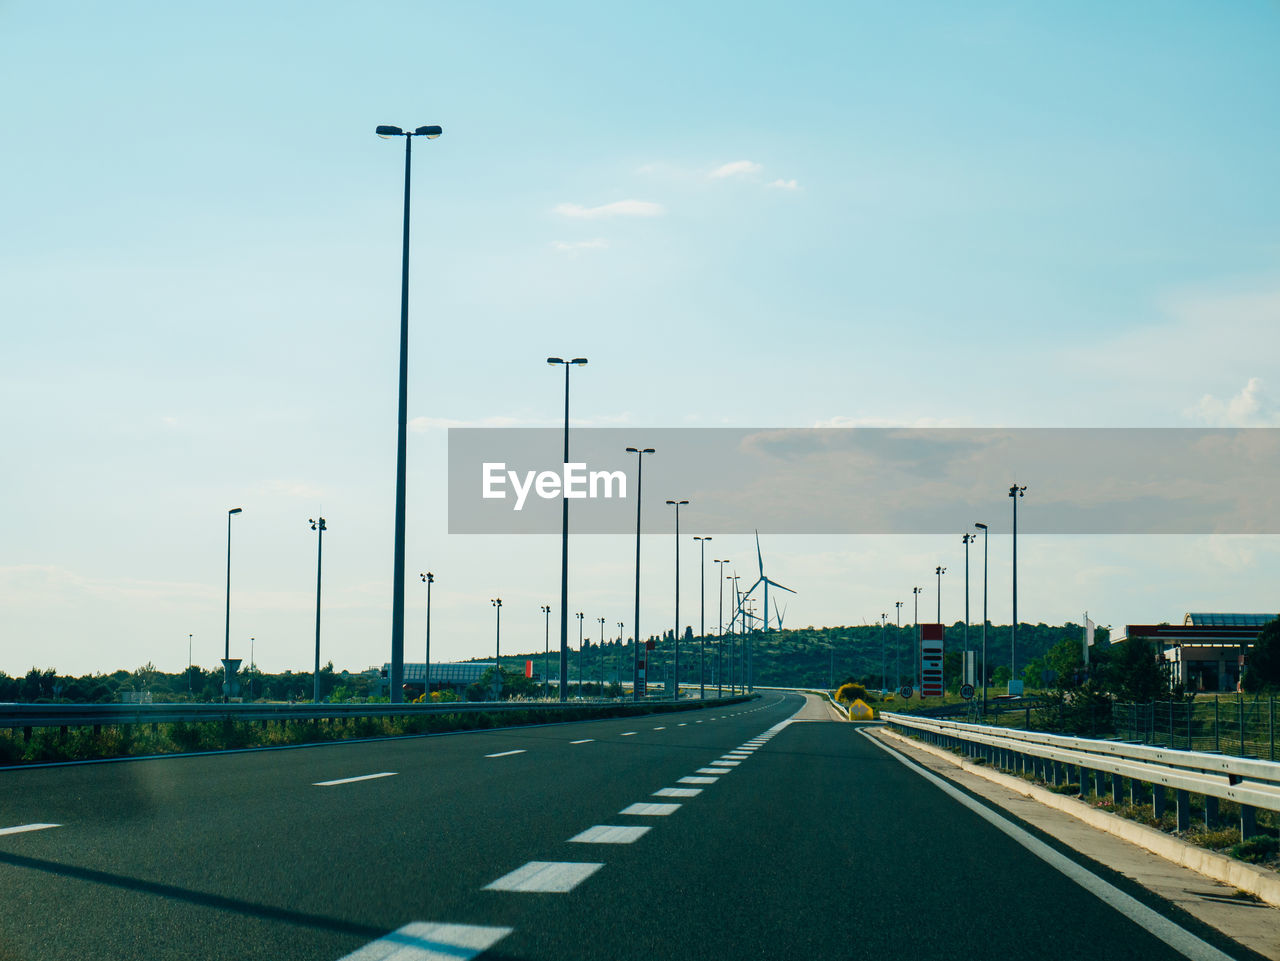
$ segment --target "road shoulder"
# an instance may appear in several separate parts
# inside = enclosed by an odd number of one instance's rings
[[[1215,881],[1126,840],[1091,826],[1069,813],[1048,806],[1022,792],[1021,786],[1002,783],[1011,776],[967,770],[961,759],[880,727],[868,728],[866,732],[927,769],[1008,812],[1091,859],[1114,870],[1264,957],[1280,961],[1280,910],[1243,895],[1235,888]]]

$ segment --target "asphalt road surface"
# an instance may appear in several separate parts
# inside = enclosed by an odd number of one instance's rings
[[[661,961],[665,959],[920,958],[991,957],[1078,961],[1255,958],[1153,896],[1052,844],[1038,852],[1025,830],[961,794],[947,791],[802,695],[769,692],[749,703],[658,716],[256,752],[0,771],[0,959],[269,959],[275,961],[498,959]]]

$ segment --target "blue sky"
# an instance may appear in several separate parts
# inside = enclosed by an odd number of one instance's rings
[[[205,666],[221,655],[226,508],[245,507],[237,522],[233,647],[255,635],[259,664],[273,670],[310,664],[315,543],[305,520],[322,509],[331,527],[326,550],[326,657],[355,670],[388,657],[402,147],[372,136],[375,124],[443,124],[444,137],[414,149],[409,572],[436,571],[435,650],[451,659],[488,653],[492,595],[504,595],[504,637],[526,649],[542,636],[538,606],[559,597],[556,539],[449,538],[444,532],[445,425],[554,425],[562,398],[548,353],[590,357],[575,377],[574,418],[590,425],[652,427],[739,425],[1276,426],[1280,304],[1275,91],[1280,88],[1276,4],[1086,3],[1051,9],[1008,3],[585,4],[48,4],[0,3],[0,79],[10,94],[0,135],[0,304],[6,530],[0,547],[0,670],[183,667],[188,632]],[[1274,609],[1274,538],[1028,538],[1020,545],[1022,618],[1146,622],[1200,609]],[[772,577],[798,589],[788,623],[861,623],[909,596],[939,562],[961,570],[960,517],[954,538],[778,538],[764,546]],[[630,543],[600,536],[575,543],[572,607],[630,623]],[[649,538],[644,632],[670,621],[670,543]],[[992,617],[1007,620],[1008,548],[993,520]],[[724,538],[723,554],[750,561],[751,543]],[[1007,515],[1008,497],[996,490],[990,517]],[[411,638],[423,621],[411,584]]]

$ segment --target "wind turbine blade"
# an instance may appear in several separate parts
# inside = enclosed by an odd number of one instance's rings
[[[767,581],[768,584],[776,588],[784,590],[793,593],[797,593],[797,592],[778,583],[768,578],[762,578],[762,580]]]
[[[755,534],[759,571],[762,579],[763,577],[763,565],[758,533],[756,529]]]

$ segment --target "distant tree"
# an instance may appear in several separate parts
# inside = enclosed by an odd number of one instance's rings
[[[1109,652],[1099,671],[1099,683],[1102,690],[1120,701],[1143,703],[1167,696],[1169,692],[1168,678],[1163,660],[1159,657],[1153,644],[1147,638],[1129,638],[1122,644],[1114,646]]]
[[[1280,688],[1280,617],[1268,623],[1262,630],[1250,650],[1243,684],[1246,690],[1252,693]]]

